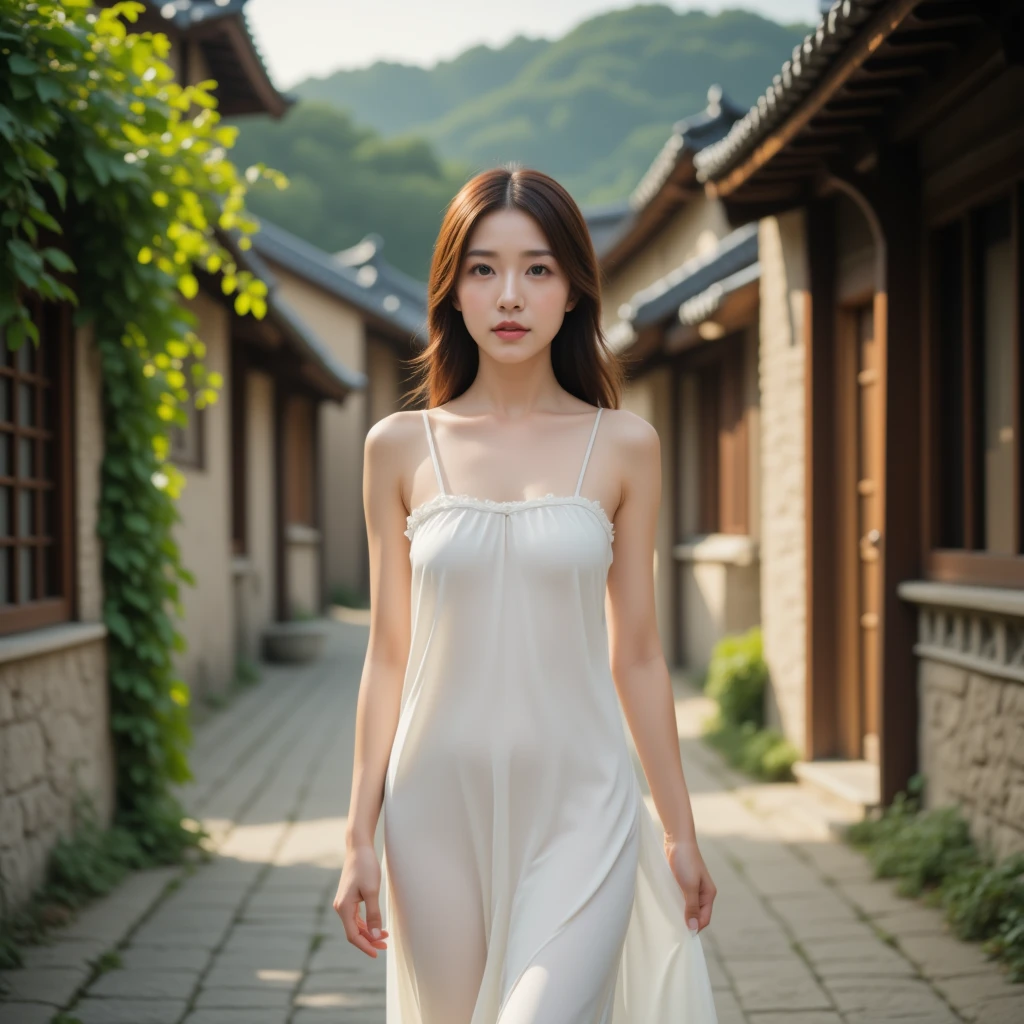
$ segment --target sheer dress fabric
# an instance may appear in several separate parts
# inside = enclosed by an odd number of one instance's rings
[[[610,670],[604,603],[607,575],[613,556],[614,527],[599,502],[580,493],[602,412],[598,407],[574,493],[503,502],[446,492],[429,416],[421,411],[439,494],[412,510],[407,522],[412,571],[410,652],[403,685],[400,716],[385,782],[382,911],[389,936],[386,957],[386,1024],[716,1024],[714,1002],[700,938],[686,928],[684,898],[663,854],[662,837],[641,795]]]

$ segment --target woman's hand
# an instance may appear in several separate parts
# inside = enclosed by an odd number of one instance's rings
[[[349,942],[372,958],[377,958],[377,949],[387,949],[385,939],[389,933],[382,926],[378,899],[381,881],[380,865],[372,845],[354,846],[348,849],[333,906],[341,919]],[[361,902],[365,904],[366,920],[360,919],[358,906]]]
[[[685,915],[688,928],[699,932],[710,923],[713,903],[717,890],[695,842],[676,842],[665,836],[665,852],[673,873],[685,897]]]

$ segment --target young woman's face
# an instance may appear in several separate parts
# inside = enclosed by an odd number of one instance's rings
[[[537,223],[527,213],[515,209],[490,212],[478,221],[470,234],[465,258],[459,270],[453,302],[462,313],[469,333],[482,349],[499,361],[511,362],[530,357],[549,345],[561,326],[565,314],[575,304],[570,295],[570,282],[554,258],[547,239]],[[519,326],[506,330],[502,327],[509,322]]]

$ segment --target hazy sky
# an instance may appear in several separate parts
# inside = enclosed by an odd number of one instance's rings
[[[635,5],[615,0],[523,0],[490,4],[473,0],[250,0],[246,8],[254,36],[277,86],[286,90],[309,75],[323,75],[339,69],[363,67],[381,59],[427,66],[451,57],[480,42],[499,47],[517,35],[555,39],[596,13]],[[679,10],[698,8],[710,11],[740,7],[755,10],[780,22],[816,21],[818,0],[705,0],[689,3],[678,0],[667,5]]]

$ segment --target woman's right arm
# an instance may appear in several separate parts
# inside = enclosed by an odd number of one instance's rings
[[[364,446],[363,497],[369,552],[370,602],[370,631],[357,700],[352,786],[345,834],[347,851],[334,907],[342,919],[349,942],[375,959],[377,949],[386,948],[378,900],[382,873],[374,848],[374,836],[383,801],[385,777],[399,717],[400,701],[410,642],[409,598],[411,582],[408,541],[405,537],[406,511],[402,496],[403,454],[408,452],[406,433],[408,414],[396,413],[378,422],[368,431]],[[359,919],[359,902],[365,903],[366,921]]]

